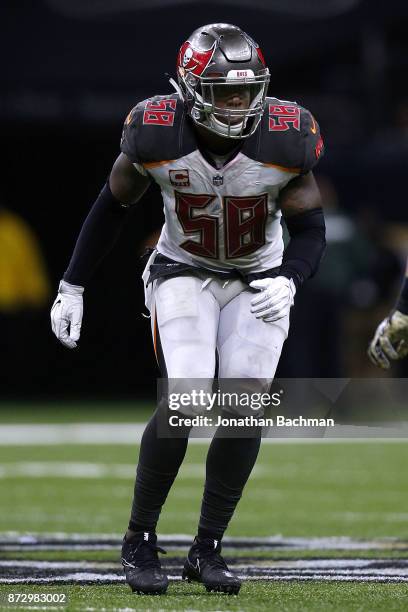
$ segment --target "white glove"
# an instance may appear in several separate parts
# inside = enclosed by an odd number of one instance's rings
[[[76,347],[79,339],[83,313],[83,300],[82,295],[84,291],[83,287],[74,285],[62,280],[59,286],[59,292],[51,309],[51,322],[52,330],[61,343],[71,349]]]
[[[266,322],[271,322],[276,321],[288,315],[291,307],[294,303],[294,298],[296,290],[293,280],[282,276],[274,278],[267,278],[253,281],[249,284],[252,288],[260,290],[259,294],[251,300],[251,313],[255,314],[256,318],[261,318]]]
[[[368,355],[373,364],[384,369],[390,369],[390,363],[389,359],[396,360],[400,359],[408,355],[408,316],[396,310],[391,316],[383,320],[378,326],[373,339],[370,344],[368,350]]]

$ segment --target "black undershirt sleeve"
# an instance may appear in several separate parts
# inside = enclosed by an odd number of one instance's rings
[[[113,196],[107,181],[90,211],[83,225],[78,238],[68,267],[62,279],[72,284],[83,286],[87,283],[102,260],[111,250],[118,238],[129,213],[129,208],[125,207]]]
[[[290,241],[284,252],[280,273],[281,275],[293,280],[297,289],[307,279],[314,276],[318,268],[326,246],[325,233],[325,224],[323,210],[321,207],[306,211],[285,219],[286,224],[290,237]]]

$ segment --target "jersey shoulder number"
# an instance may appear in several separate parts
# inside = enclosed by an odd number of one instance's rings
[[[128,114],[124,123],[120,148],[132,162],[140,164],[157,161],[172,159],[176,157],[179,140],[178,136],[183,112],[183,104],[177,93],[166,95],[158,95],[139,102]]]
[[[318,123],[309,111],[294,102],[272,98],[267,98],[265,112],[261,124],[261,131],[259,153],[259,160],[267,164],[275,165],[296,173],[305,174],[311,170],[318,162],[324,152],[324,147]]]

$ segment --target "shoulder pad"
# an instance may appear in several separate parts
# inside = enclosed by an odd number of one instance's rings
[[[184,117],[184,106],[177,93],[166,95],[158,95],[139,102],[129,113],[124,123],[120,148],[132,162],[141,164],[160,161],[165,161],[179,157],[180,140],[179,134]]]
[[[267,98],[266,109],[260,125],[260,139],[257,156],[258,160],[264,163],[278,166],[283,169],[301,174],[306,174],[315,166],[324,152],[324,147],[318,124],[310,112],[294,102],[272,98]]]

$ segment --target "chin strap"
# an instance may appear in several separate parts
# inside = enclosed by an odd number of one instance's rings
[[[184,101],[184,97],[183,93],[181,89],[174,79],[171,77],[170,76],[169,81],[170,83],[176,91],[180,98],[180,99]]]

